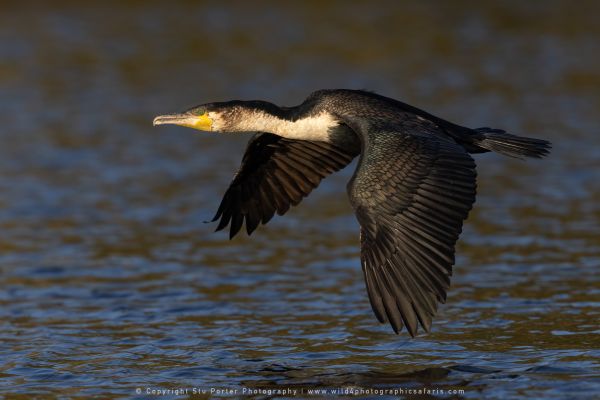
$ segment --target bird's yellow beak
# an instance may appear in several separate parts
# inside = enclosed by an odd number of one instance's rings
[[[208,116],[208,112],[201,115],[195,115],[187,113],[181,114],[175,114],[161,115],[154,118],[153,122],[153,126],[167,124],[172,124],[191,128],[204,131],[212,131],[212,119]]]

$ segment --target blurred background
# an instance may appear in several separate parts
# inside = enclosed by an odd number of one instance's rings
[[[150,1],[92,2],[56,1],[43,3],[2,1],[0,29],[0,393],[51,398],[58,396],[133,397],[137,388],[215,387],[294,388],[357,386],[365,388],[464,388],[465,393],[455,398],[591,398],[600,391],[599,369],[600,171],[600,3],[592,1],[404,2],[166,2]],[[369,89],[403,101],[460,124],[473,127],[490,126],[552,141],[555,149],[547,160],[518,161],[491,154],[478,155],[478,199],[459,243],[453,286],[429,333],[413,340],[377,323],[368,303],[359,262],[358,226],[346,199],[345,187],[355,164],[329,178],[302,204],[248,238],[242,235],[231,242],[208,223],[240,161],[248,136],[215,136],[175,127],[152,128],[152,117],[210,101],[259,98],[283,105],[297,105],[312,91],[323,88]]]

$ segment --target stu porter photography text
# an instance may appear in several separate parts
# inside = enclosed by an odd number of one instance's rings
[[[206,395],[230,396],[249,395],[288,396],[306,395],[311,396],[329,395],[352,396],[375,395],[387,396],[392,395],[398,396],[401,395],[461,395],[465,393],[464,389],[446,389],[425,387],[419,388],[370,388],[350,387],[330,388],[300,388],[296,387],[280,388],[251,388],[247,387],[235,388],[212,387],[208,388],[191,387],[189,388],[152,388],[148,387],[144,389],[140,388],[136,388],[136,394],[141,394],[159,396],[180,396],[197,395],[201,394]]]

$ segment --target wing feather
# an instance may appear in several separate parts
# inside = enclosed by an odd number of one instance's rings
[[[419,324],[428,332],[439,302],[445,302],[454,263],[455,244],[462,230],[462,225],[475,200],[476,184],[475,164],[464,148],[448,138],[434,132],[404,132],[400,129],[366,127],[360,131],[364,145],[358,167],[348,186],[348,193],[361,227],[361,256],[368,294],[374,312],[380,322],[389,321],[395,331],[399,332],[404,325],[412,336],[416,335]]]
[[[219,221],[217,230],[221,230],[230,225],[230,238],[238,234],[245,222],[246,230],[249,236],[260,224],[267,224],[275,214],[284,215],[291,206],[298,205],[326,176],[346,166],[358,153],[360,149],[324,142],[291,140],[267,133],[258,133],[250,139],[241,164],[222,200],[212,221]]]

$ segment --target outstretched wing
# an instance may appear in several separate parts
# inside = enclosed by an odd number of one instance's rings
[[[412,337],[417,333],[418,323],[428,332],[438,303],[445,301],[454,262],[454,247],[476,195],[476,180],[475,163],[462,146],[450,139],[429,131],[405,133],[385,131],[360,133],[367,136],[358,167],[348,186],[348,193],[361,227],[361,261],[370,302],[379,322],[389,321],[397,334],[405,324]]]
[[[247,234],[251,234],[260,223],[265,224],[272,218],[275,212],[281,216],[288,211],[291,205],[296,205],[316,187],[324,177],[345,167],[359,152],[339,147],[331,143],[316,141],[290,140],[268,133],[256,133],[250,140],[241,164],[222,200],[217,212],[212,221],[220,220],[217,229],[222,230],[230,224],[230,238],[236,235],[245,221]]]

